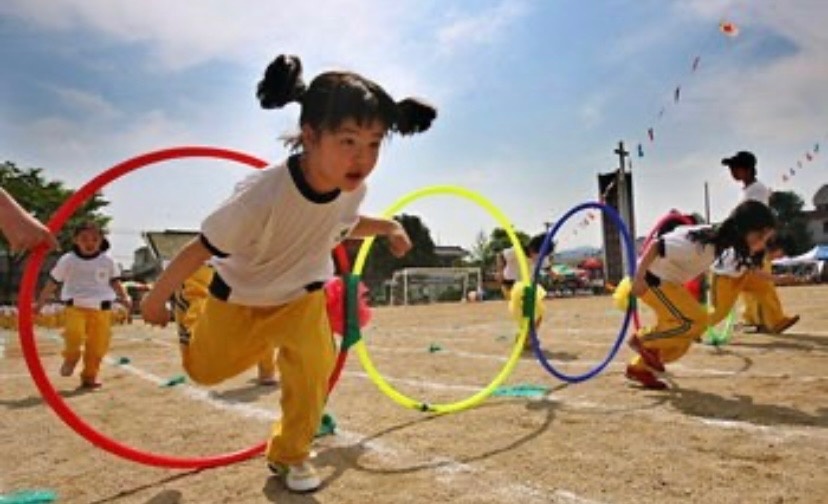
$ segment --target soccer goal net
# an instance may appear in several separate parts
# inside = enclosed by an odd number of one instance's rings
[[[431,267],[427,268],[406,268],[395,272],[392,278],[388,283],[390,305],[426,304],[444,302],[461,302],[467,300],[470,292],[477,292],[482,284],[482,276],[480,268],[444,267]]]

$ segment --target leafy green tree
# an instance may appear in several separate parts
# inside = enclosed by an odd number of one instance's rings
[[[807,220],[803,213],[804,201],[799,195],[791,191],[772,192],[770,199],[770,205],[777,214],[778,224],[778,234],[788,237],[791,242],[792,250],[785,251],[792,255],[797,255],[808,251],[814,246],[813,240],[807,225]]]
[[[0,185],[28,211],[41,221],[46,222],[63,202],[75,192],[66,187],[62,181],[46,179],[41,168],[21,168],[11,162],[0,163]],[[93,220],[104,228],[111,218],[101,213],[101,209],[109,204],[100,194],[96,194],[80,207],[62,229],[58,239],[62,250],[69,250],[72,246],[72,228],[82,221]],[[0,253],[3,263],[0,267],[2,274],[0,290],[0,298],[7,302],[13,299],[19,283],[24,255],[11,255],[8,242],[0,236]]]

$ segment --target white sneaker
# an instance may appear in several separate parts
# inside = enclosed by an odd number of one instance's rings
[[[269,462],[268,466],[271,471],[279,476],[284,477],[286,486],[290,491],[298,493],[307,493],[315,491],[321,486],[322,481],[314,467],[309,462],[305,461],[301,463],[288,465]]]

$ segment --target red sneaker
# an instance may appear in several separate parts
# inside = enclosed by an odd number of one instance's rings
[[[770,334],[781,334],[788,329],[797,323],[800,319],[800,315],[796,315],[792,317],[787,317],[784,319],[770,330]]]
[[[645,348],[640,340],[637,336],[634,335],[627,341],[630,348],[640,355],[644,362],[651,368],[659,372],[664,372],[665,370],[664,364],[661,362],[658,350],[650,349]]]
[[[82,380],[81,383],[81,387],[82,389],[86,389],[93,390],[101,388],[103,384],[95,379],[91,379],[93,380]]]
[[[626,378],[641,384],[644,388],[652,390],[665,390],[669,388],[667,384],[659,379],[650,371],[628,366],[625,373]]]

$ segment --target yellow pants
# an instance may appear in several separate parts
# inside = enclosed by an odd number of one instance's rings
[[[271,345],[265,351],[258,363],[258,374],[259,378],[274,378],[276,374],[277,364],[276,349]]]
[[[645,348],[658,350],[662,362],[666,364],[677,360],[685,354],[691,346],[704,332],[708,325],[708,312],[683,285],[662,281],[660,286],[656,287],[651,286],[640,299],[655,312],[657,319],[655,327],[642,329],[638,336]],[[630,363],[632,367],[643,369],[650,369],[637,354]]]
[[[779,324],[785,316],[774,283],[769,280],[757,277],[756,282],[767,284],[761,288],[762,294],[758,295],[751,291],[747,291],[743,292],[742,297],[745,307],[742,316],[743,322],[748,325],[763,326],[768,328],[772,328]],[[769,274],[772,273],[772,262],[766,257],[762,267],[762,271]]]
[[[785,316],[773,282],[769,281],[755,273],[748,271],[740,277],[731,277],[723,275],[713,275],[712,294],[712,299],[715,310],[711,318],[711,324],[716,325],[727,317],[740,292],[750,295],[756,300],[758,315],[758,322],[771,329],[777,326],[785,320]]]
[[[324,291],[318,290],[288,304],[272,307],[251,307],[220,301],[208,293],[208,286],[213,272],[204,266],[186,282],[176,301],[176,316],[182,338],[181,348],[183,365],[188,374],[195,382],[207,385],[215,384],[237,375],[254,366],[273,359],[274,349],[279,349],[276,364],[281,375],[281,420],[274,423],[266,455],[270,462],[288,464],[298,463],[308,458],[311,444],[318,429],[327,397],[327,381],[334,367],[335,348],[328,318]]]
[[[83,357],[83,368],[81,372],[81,379],[86,382],[94,381],[99,371],[101,362],[109,348],[111,337],[111,316],[108,310],[93,309],[70,306],[64,310],[64,349],[62,355],[66,361],[76,362]]]

